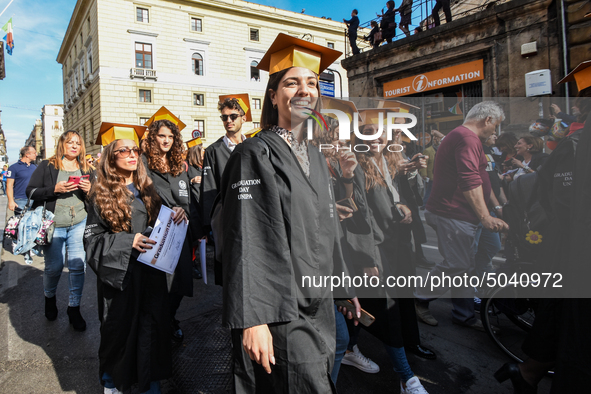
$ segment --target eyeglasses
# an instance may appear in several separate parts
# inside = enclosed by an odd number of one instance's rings
[[[133,152],[136,157],[139,156],[140,150],[138,147],[131,148],[128,148],[124,147],[114,151],[115,153],[119,153],[121,158],[126,158],[130,156],[131,152]]]
[[[236,114],[231,114],[229,115],[221,115],[220,118],[223,122],[226,122],[228,119],[229,118],[233,121],[234,121],[242,115]]]

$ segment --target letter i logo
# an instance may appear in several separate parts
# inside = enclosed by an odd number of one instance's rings
[[[414,79],[412,84],[413,88],[417,93],[426,89],[428,82],[428,78],[424,75],[419,75],[414,78]]]

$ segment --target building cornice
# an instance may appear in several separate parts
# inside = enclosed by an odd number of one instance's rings
[[[263,53],[263,54],[267,52],[267,51],[262,49],[252,48],[244,47],[243,49],[246,51],[252,52]]]
[[[191,43],[201,44],[206,45],[210,45],[210,41],[199,40],[195,39],[187,38],[183,38],[183,41]]]
[[[159,34],[157,33],[148,32],[136,30],[130,29],[128,29],[127,32],[131,34],[135,34],[148,36],[153,37],[158,37]]]

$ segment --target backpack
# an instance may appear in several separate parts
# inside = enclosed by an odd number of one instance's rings
[[[509,232],[506,247],[507,259],[515,262],[521,262],[536,263],[540,260],[543,243],[549,224],[549,220],[544,209],[540,203],[540,194],[538,190],[538,176],[537,172],[524,174],[509,184],[508,198],[509,202],[503,209],[503,217],[509,226]]]

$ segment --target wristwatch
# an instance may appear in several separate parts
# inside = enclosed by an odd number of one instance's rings
[[[526,165],[526,166],[523,167],[523,169],[526,173],[527,172],[531,171],[531,168],[530,167]]]

